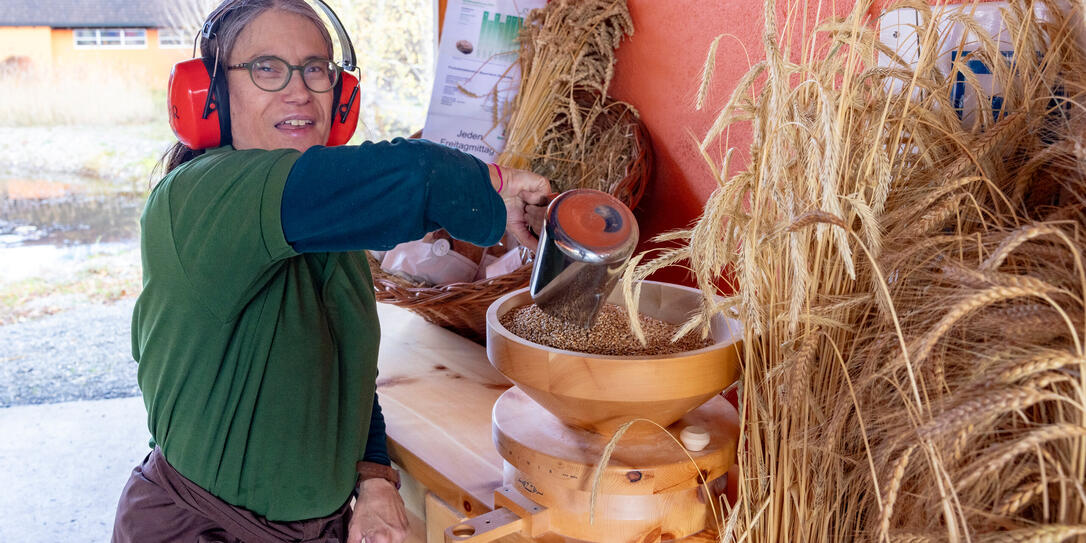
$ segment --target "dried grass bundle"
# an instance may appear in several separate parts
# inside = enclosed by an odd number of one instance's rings
[[[907,2],[921,11],[921,56],[916,69],[875,67],[879,40],[866,16],[870,3],[860,1],[847,19],[826,21],[797,56],[780,45],[791,41],[778,35],[772,0],[765,1],[767,57],[741,83],[701,144],[704,152],[731,123],[750,121],[754,134],[749,167],[733,176],[728,173],[729,154],[715,169],[720,184],[694,229],[661,237],[682,243],[626,273],[631,280],[687,259],[706,297],[702,313],[687,324],[697,330],[716,311],[736,309],[746,325],[743,372],[740,500],[722,538],[756,541],[1086,541],[1086,128],[1086,55],[1074,38],[1083,21],[1083,4],[1014,0],[1003,16],[1018,55],[1007,63],[989,35],[971,58],[985,60],[1002,90],[1003,110],[977,109],[975,126],[965,128],[948,97],[955,80],[935,68],[940,15],[925,2]],[[733,268],[740,294],[718,303],[716,280]],[[990,103],[975,76],[965,83]],[[981,32],[966,13],[954,19]],[[1043,5],[1050,15],[1042,21],[1033,8]],[[760,93],[750,92],[758,77],[765,77]],[[953,67],[970,74],[961,58]]]
[[[613,76],[614,52],[621,40],[634,32],[625,0],[555,0],[529,14],[520,32],[522,80],[507,130],[507,142],[498,162],[512,167],[530,169],[551,179],[555,189],[561,191],[573,188],[593,188],[611,193],[624,178],[628,167],[638,158],[639,151],[635,132],[638,119],[637,111],[629,104],[609,99],[606,94]]]

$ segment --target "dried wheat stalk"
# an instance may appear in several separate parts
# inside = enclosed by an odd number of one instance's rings
[[[920,10],[921,57],[916,67],[877,68],[878,34],[866,16],[871,2],[858,2],[848,17],[825,21],[798,53],[787,48],[797,24],[779,31],[774,1],[766,0],[765,59],[743,79],[701,143],[705,156],[728,126],[749,121],[753,134],[749,165],[729,174],[731,154],[710,164],[719,184],[695,228],[662,237],[680,244],[653,256],[639,255],[626,274],[628,295],[637,294],[634,281],[665,265],[689,265],[705,295],[702,311],[687,324],[695,330],[721,309],[737,308],[746,328],[744,348],[740,499],[723,539],[757,541],[1086,541],[1086,129],[1086,56],[1077,37],[1084,18],[1083,3],[1012,0],[1003,17],[1017,52],[1014,63],[1003,62],[995,39],[982,33],[967,12],[952,19],[981,33],[975,58],[984,59],[1002,89],[1004,116],[977,110],[975,126],[964,126],[948,99],[954,79],[935,68],[940,10],[918,0],[899,3]],[[730,269],[739,292],[721,303],[717,284]],[[967,73],[966,84],[988,104],[976,78]],[[1033,14],[1041,4],[1051,13],[1046,21]],[[790,1],[789,12],[803,13],[803,3]]]
[[[639,115],[632,105],[607,98],[607,91],[614,73],[614,51],[622,40],[634,32],[625,0],[554,0],[542,9],[531,11],[520,32],[521,82],[507,129],[507,142],[498,160],[501,164],[534,171],[549,178],[558,192],[573,188],[593,188],[612,193],[625,176],[638,151],[634,130]]]

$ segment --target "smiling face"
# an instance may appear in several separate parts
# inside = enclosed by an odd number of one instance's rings
[[[305,87],[300,72],[294,71],[287,86],[278,92],[268,92],[260,89],[251,81],[249,70],[229,70],[228,75],[231,126],[234,148],[239,149],[272,149],[291,148],[303,151],[314,145],[325,144],[329,136],[333,92],[315,93]],[[329,46],[314,22],[300,15],[273,9],[260,14],[240,32],[226,65],[249,62],[258,57],[270,55],[278,57],[293,65],[301,65],[313,58],[329,58]]]

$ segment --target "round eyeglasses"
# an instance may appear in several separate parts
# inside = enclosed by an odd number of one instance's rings
[[[251,61],[228,66],[227,70],[234,70],[245,69],[249,71],[251,79],[256,86],[264,91],[275,92],[282,90],[288,85],[295,70],[301,71],[304,84],[310,91],[321,93],[330,91],[338,81],[341,69],[333,61],[325,59],[312,59],[299,66],[290,64],[283,59],[273,56],[262,56]]]

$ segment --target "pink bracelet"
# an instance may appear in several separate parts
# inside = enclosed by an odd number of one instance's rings
[[[496,170],[499,177],[500,185],[497,191],[499,195],[504,187],[504,181],[502,173],[500,166],[495,163],[492,163]]]

